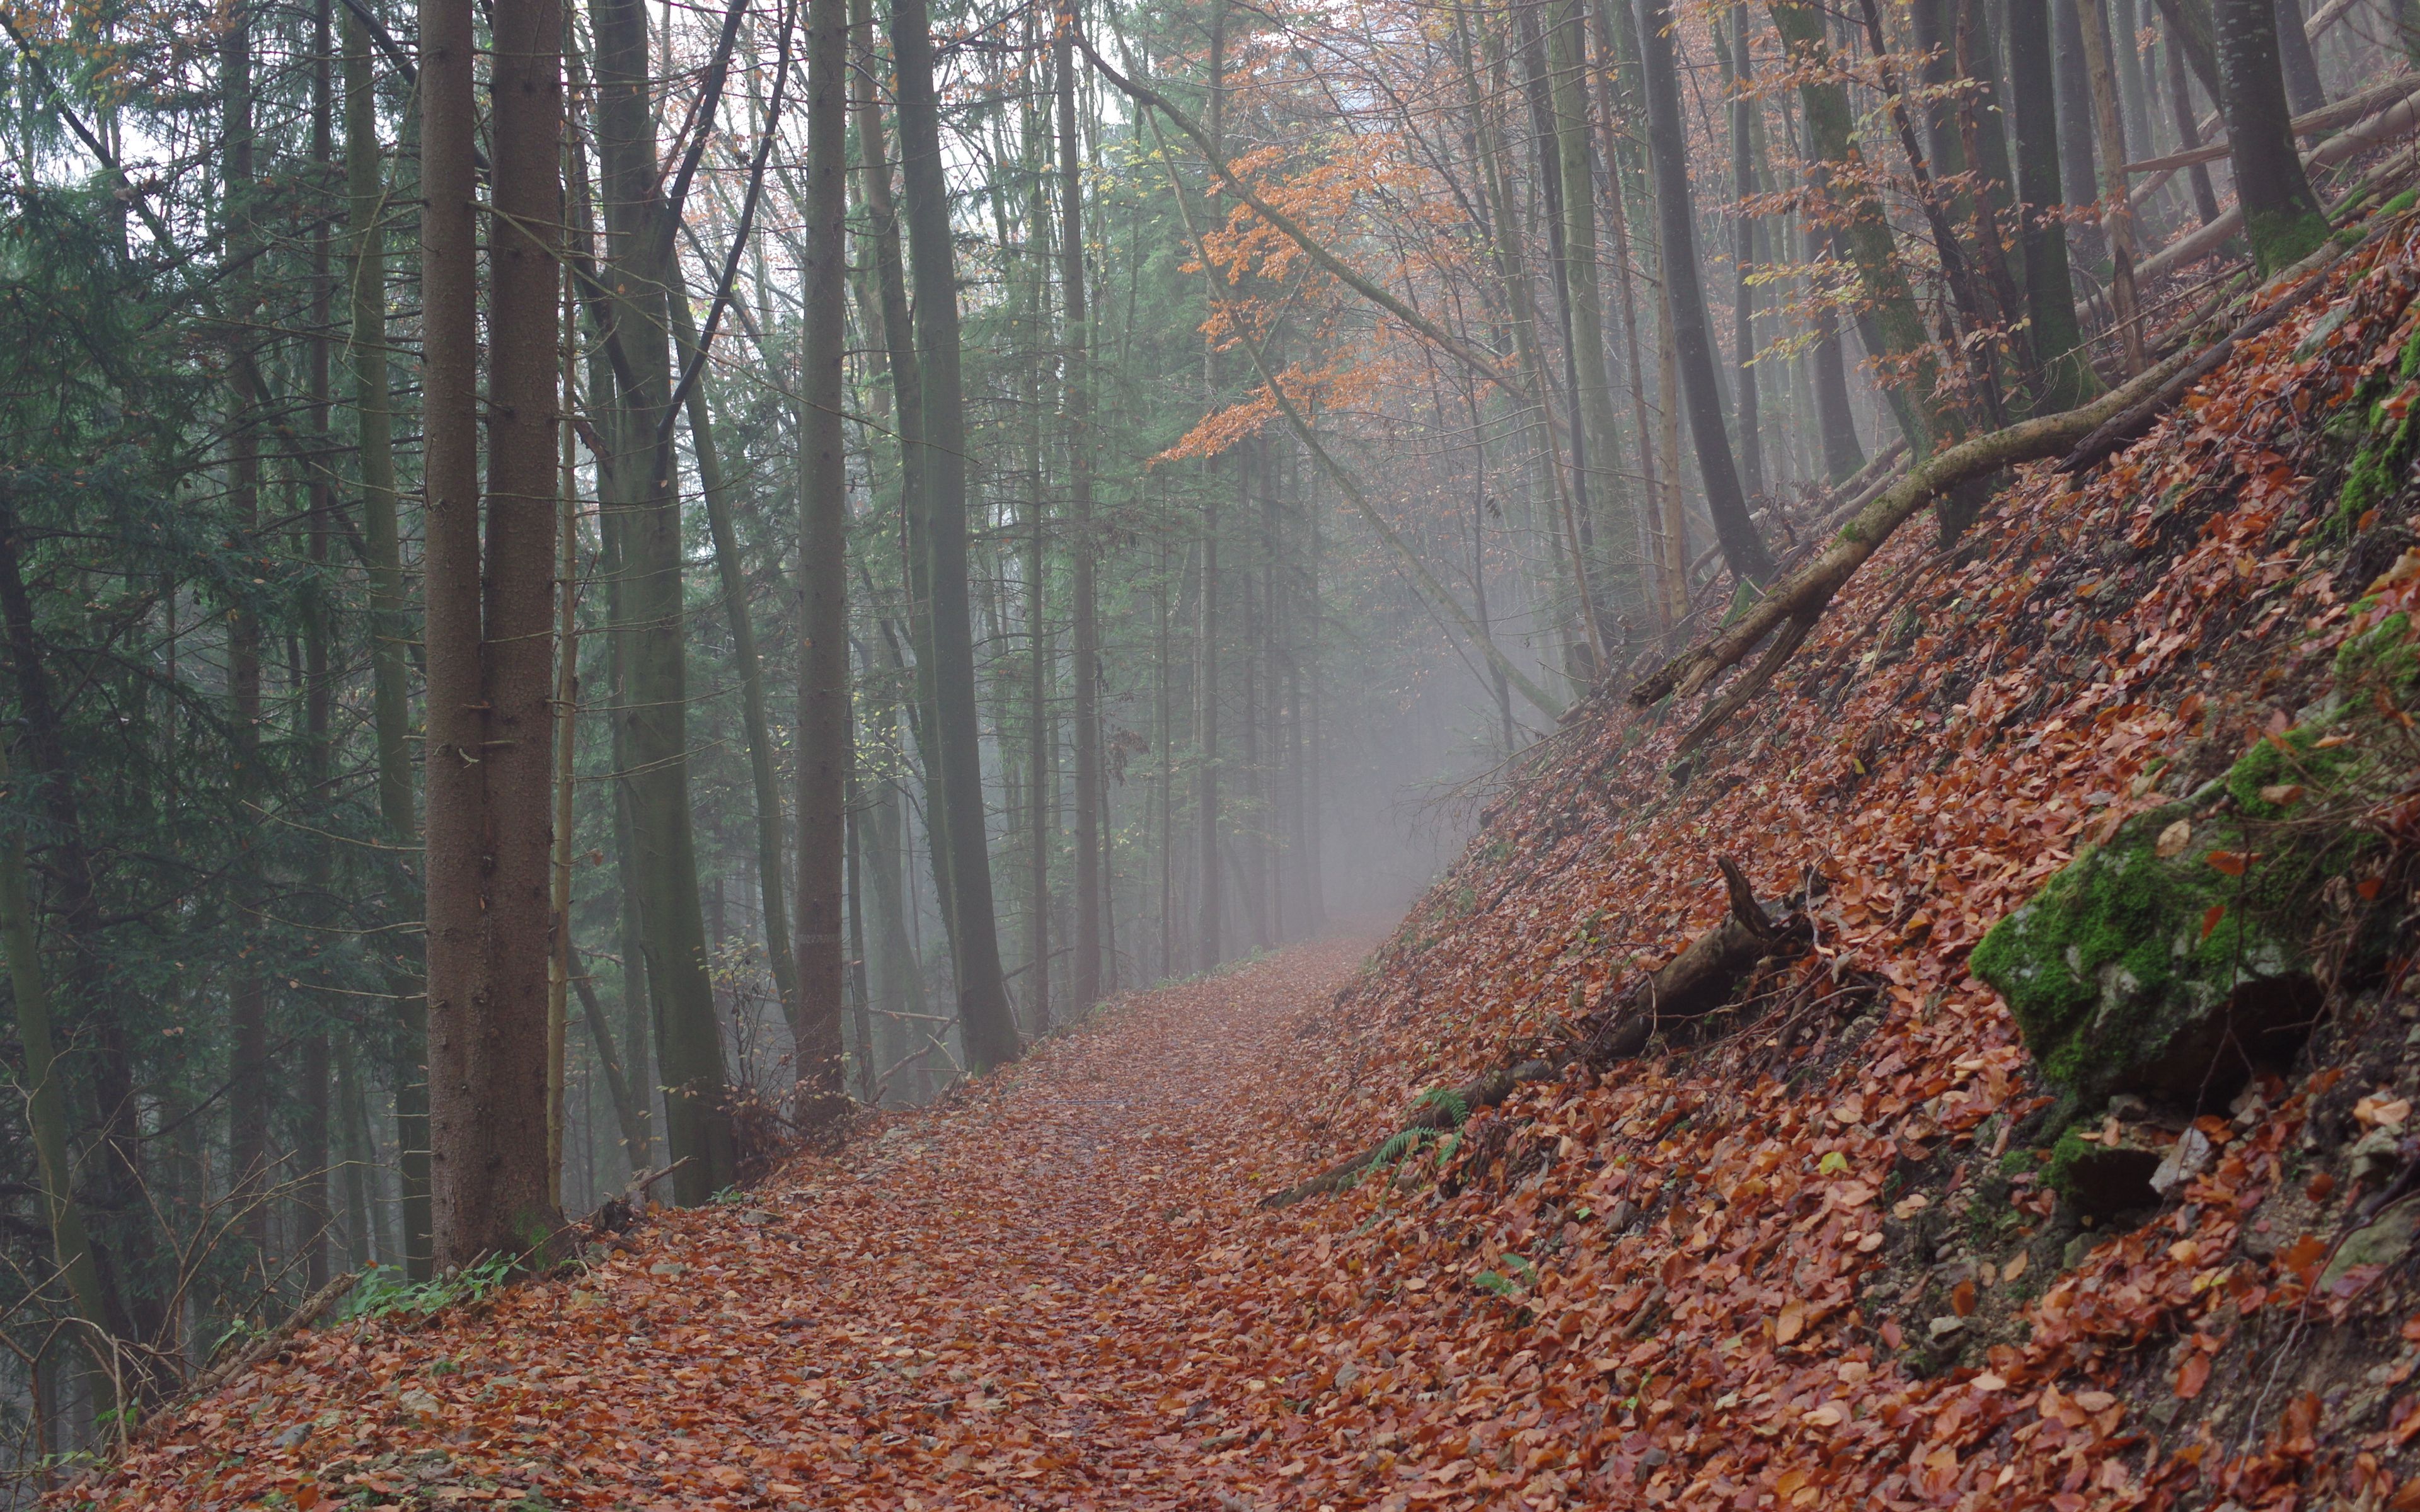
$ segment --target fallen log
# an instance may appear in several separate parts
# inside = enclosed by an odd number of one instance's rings
[[[1693,694],[1751,653],[1774,630],[1795,619],[1812,625],[1840,588],[1905,520],[1957,485],[2026,462],[2062,455],[2103,423],[2151,394],[2193,359],[2181,352],[2088,404],[2072,410],[2033,419],[1958,443],[1916,463],[1855,514],[1819,555],[1775,585],[1732,625],[1670,660],[1632,688],[1627,697],[1635,705],[1651,705],[1668,696]]]
[[[315,1325],[327,1312],[353,1289],[365,1273],[357,1270],[339,1275],[307,1296],[280,1326],[261,1335],[209,1366],[183,1390],[146,1417],[134,1436],[140,1441],[157,1426],[173,1421],[184,1410],[286,1347],[296,1335]]]
[[[1637,1055],[1663,1026],[1704,1017],[1728,1002],[1742,979],[1792,935],[1795,909],[1784,907],[1778,917],[1759,902],[1744,874],[1729,857],[1716,857],[1730,904],[1725,917],[1663,965],[1637,979],[1590,1014],[1581,1031],[1558,1054],[1496,1069],[1452,1091],[1424,1095],[1400,1129],[1300,1183],[1264,1196],[1259,1207],[1279,1210],[1313,1196],[1347,1189],[1402,1141],[1457,1129],[1474,1113],[1502,1103],[1520,1085],[1552,1078],[1575,1061],[1599,1067]]]
[[[2313,173],[2341,162],[2364,151],[2399,140],[2420,131],[2420,94],[2407,94],[2364,121],[2322,142],[2303,158],[2306,173]],[[2213,254],[2242,228],[2240,204],[2145,259],[2136,270],[2137,281],[2146,283]],[[2103,312],[2102,300],[2085,301],[2084,309],[2089,317],[2098,318]]]

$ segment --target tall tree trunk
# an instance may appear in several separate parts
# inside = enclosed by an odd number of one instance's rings
[[[1637,528],[1615,465],[1619,443],[1605,342],[1606,322],[1600,287],[1594,166],[1590,150],[1586,85],[1587,58],[1584,0],[1555,0],[1549,14],[1548,56],[1569,299],[1575,388],[1573,412],[1575,431],[1585,428],[1586,508],[1596,559],[1606,558],[1613,542],[1637,539]],[[1611,574],[1606,560],[1590,560],[1582,565],[1587,573],[1635,579],[1633,572]]]
[[[2112,186],[2102,224],[2112,263],[2111,304],[2128,378],[2141,371],[2146,362],[2136,298],[2134,269],[2136,241],[2133,213],[2125,189],[2127,150],[2112,43],[2102,0],[2074,0],[2080,19],[2102,177]]]
[[[2298,260],[2325,239],[2329,225],[2296,151],[2278,54],[2273,0],[2215,0],[2213,18],[2231,163],[2246,235],[2258,267],[2265,274]]]
[[[1204,488],[1199,546],[1193,682],[1196,760],[1196,970],[1206,974],[1223,960],[1220,851],[1220,804],[1218,616],[1218,489]]]
[[[303,771],[316,803],[325,803],[334,767],[332,740],[334,683],[331,673],[332,616],[326,595],[334,500],[329,337],[334,313],[331,223],[322,219],[310,233],[311,333],[306,346],[306,409],[311,454],[304,462],[306,497],[305,552],[314,575],[303,602],[304,701]],[[303,1035],[300,1117],[296,1132],[294,1221],[304,1261],[304,1290],[315,1293],[329,1280],[334,1213],[330,1199],[330,1041],[321,1009],[315,1011]],[[311,160],[324,183],[334,160],[332,0],[316,0],[313,12],[310,115]],[[305,861],[305,917],[324,927],[334,917],[336,893],[332,843],[323,836],[312,836]]]
[[[2184,48],[2176,40],[2174,23],[2169,24],[2170,35],[2163,43],[2168,93],[2181,151],[2190,151],[2201,146],[2197,115],[2192,96]],[[2191,166],[2190,177],[2196,212],[2205,226],[2217,220],[2221,214],[2211,177],[2206,164],[2197,162]]]
[[[485,1255],[529,1256],[558,1226],[549,1164],[547,976],[551,922],[553,594],[556,499],[558,304],[554,226],[561,224],[562,14],[556,0],[503,0],[491,13],[494,53],[490,186],[487,501],[483,518],[478,483],[473,27],[467,0],[424,0],[422,14],[426,461],[426,608],[430,1124],[436,1263],[466,1266]]]
[[[808,162],[806,178],[799,430],[802,649],[799,711],[797,1012],[793,1022],[799,1124],[818,1128],[840,1114],[846,1105],[842,1026],[847,990],[844,912],[847,828],[846,803],[853,738],[846,592],[847,476],[845,455],[848,23],[846,0],[808,0],[806,14]]]
[[[870,0],[851,0],[851,29],[861,39],[851,111],[862,162],[868,240],[876,275],[878,322],[896,407],[904,573],[909,599],[908,627],[913,655],[914,731],[930,789],[938,792],[939,762],[934,748],[940,725],[933,678],[935,659],[931,640],[928,494],[924,485],[925,455],[922,364],[916,353],[898,215],[894,204],[876,82],[884,76],[873,41]],[[927,804],[925,815],[937,900],[954,956],[955,903],[948,868],[945,805]]]
[[[1758,223],[1744,202],[1757,191],[1753,125],[1759,102],[1751,94],[1753,75],[1748,23],[1749,9],[1744,5],[1731,15],[1733,30],[1730,42],[1730,73],[1735,92],[1730,103],[1731,173],[1734,194],[1741,202],[1733,222],[1734,286],[1733,302],[1736,369],[1734,407],[1743,486],[1751,500],[1767,492],[1761,435],[1758,376],[1753,364],[1757,348],[1755,331],[1756,290],[1752,279],[1756,269]]]
[[[629,671],[624,759],[642,942],[665,1108],[675,1196],[684,1206],[703,1203],[736,1180],[736,1156],[719,1022],[708,971],[689,788],[682,532],[668,410],[672,398],[667,332],[674,208],[664,204],[659,176],[649,88],[649,42],[642,0],[595,0],[599,150],[602,158],[615,332],[629,367],[618,417],[623,454],[614,459],[630,501],[623,531],[623,625]]]
[[[1057,92],[1063,369],[1062,407],[1069,471],[1066,530],[1070,560],[1075,828],[1074,924],[1069,1006],[1080,1016],[1101,996],[1102,922],[1107,903],[1102,864],[1103,826],[1097,815],[1105,803],[1098,697],[1101,674],[1095,580],[1097,549],[1093,528],[1094,437],[1091,349],[1093,337],[1087,285],[1083,216],[1082,146],[1078,112],[1072,37],[1078,22],[1073,0],[1063,0],[1054,43]]]
[[[2062,186],[2067,208],[2077,210],[2094,206],[2099,196],[2092,96],[2080,7],[2089,0],[2050,0],[2055,54],[2052,80],[2055,104]],[[2078,222],[2075,249],[2088,267],[2097,267],[2106,254],[2096,219]]]
[[[401,564],[386,318],[386,254],[380,222],[389,199],[380,175],[378,110],[367,27],[349,5],[343,14],[350,358],[367,576],[376,790],[382,838],[393,856],[384,868],[397,895],[389,900],[389,917],[411,918],[419,906],[419,872],[403,859],[418,850],[419,836],[411,753],[407,641],[413,636]],[[400,951],[388,962],[386,976],[397,1008],[381,1041],[394,1084],[403,1241],[401,1257],[409,1280],[426,1281],[431,1273],[425,1019],[422,975],[416,959]]]
[[[1808,354],[1813,405],[1828,481],[1837,486],[1862,470],[1866,462],[1847,389],[1845,354],[1840,337],[1837,307],[1827,299],[1819,299],[1809,320],[1814,339]],[[1817,239],[1809,231],[1810,250]]]
[[[22,1086],[36,1149],[40,1198],[52,1245],[52,1259],[68,1283],[69,1298],[83,1327],[78,1342],[92,1359],[97,1405],[104,1412],[115,1406],[115,1384],[120,1368],[116,1345],[125,1340],[127,1320],[106,1287],[76,1191],[66,1097],[54,1042],[53,1005],[33,913],[26,849],[22,832],[12,825],[0,838],[0,949],[5,950],[11,986],[14,1022],[23,1058]],[[5,741],[0,741],[0,782],[14,783]],[[4,547],[12,574],[16,565],[12,537]]]
[[[1722,416],[1713,345],[1697,249],[1672,15],[1668,0],[1638,0],[1638,17],[1649,131],[1662,235],[1661,264],[1672,303],[1676,348],[1685,402],[1709,511],[1727,563],[1740,581],[1761,585],[1772,577],[1775,563],[1750,519]]]
[[[231,4],[220,41],[223,210],[229,272],[225,284],[230,331],[235,331],[226,482],[227,511],[249,549],[259,522],[260,455],[258,406],[262,378],[250,328],[257,317],[256,228],[252,223],[256,194],[252,13],[248,4]],[[238,1227],[263,1265],[270,1230],[266,1188],[269,1145],[268,990],[255,949],[238,962],[229,982],[229,1200]],[[254,801],[265,791],[260,769],[261,626],[254,607],[240,597],[228,610],[226,677],[232,709],[233,785],[240,800]],[[258,891],[257,862],[247,839],[236,884],[246,906]]]
[[[969,1068],[979,1074],[1016,1058],[1020,1049],[1000,960],[979,752],[979,733],[967,570],[967,449],[954,247],[941,151],[927,7],[923,0],[895,0],[891,20],[908,233],[914,255],[915,310],[925,426],[923,483],[930,526],[931,624],[941,810],[945,811],[959,986],[959,1017]]]
[[[2087,362],[2068,268],[2057,116],[2053,99],[2053,64],[2048,7],[2058,0],[2008,0],[2009,51],[2018,154],[2017,172],[2028,316],[2036,359],[2044,375],[2039,411],[2060,412],[2085,402],[2101,388]]]

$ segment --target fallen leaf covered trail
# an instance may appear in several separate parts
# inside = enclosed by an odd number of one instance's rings
[[[625,1253],[415,1329],[384,1324],[317,1334],[169,1425],[86,1493],[107,1507],[540,1505],[628,1508],[900,1506],[1219,1507],[1268,1477],[1241,1431],[1224,1432],[1230,1393],[1257,1396],[1268,1382],[1210,1371],[1236,1319],[1199,1313],[1197,1283],[1231,1264],[1284,1134],[1248,1112],[1284,1096],[1297,1021],[1358,961],[1367,942],[1310,945],[1223,975],[1140,995],[950,1108],[903,1119],[837,1160],[801,1162],[732,1207],[662,1214]]]

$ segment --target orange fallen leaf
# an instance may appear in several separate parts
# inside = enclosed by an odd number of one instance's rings
[[[2200,1395],[2206,1386],[2211,1373],[2211,1357],[2197,1350],[2189,1352],[2180,1370],[2174,1388],[2176,1396],[2183,1400],[2193,1400]]]

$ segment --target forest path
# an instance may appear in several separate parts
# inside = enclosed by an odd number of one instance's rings
[[[1227,1417],[1220,1375],[1198,1370],[1239,1325],[1200,1316],[1200,1280],[1233,1264],[1233,1233],[1261,1192],[1293,1171],[1269,1153],[1270,1108],[1301,1092],[1292,1022],[1332,990],[1366,951],[1367,940],[1311,944],[1218,976],[1138,995],[1083,1031],[1047,1043],[997,1090],[940,1111],[905,1117],[837,1160],[800,1162],[732,1206],[666,1213],[636,1234],[637,1247],[575,1275],[515,1288],[480,1311],[459,1309],[424,1326],[327,1330],[197,1408],[87,1490],[108,1507],[249,1506],[280,1490],[296,1505],[675,1508],[1083,1506],[1209,1509],[1264,1504],[1267,1475],[1220,1427]]]

